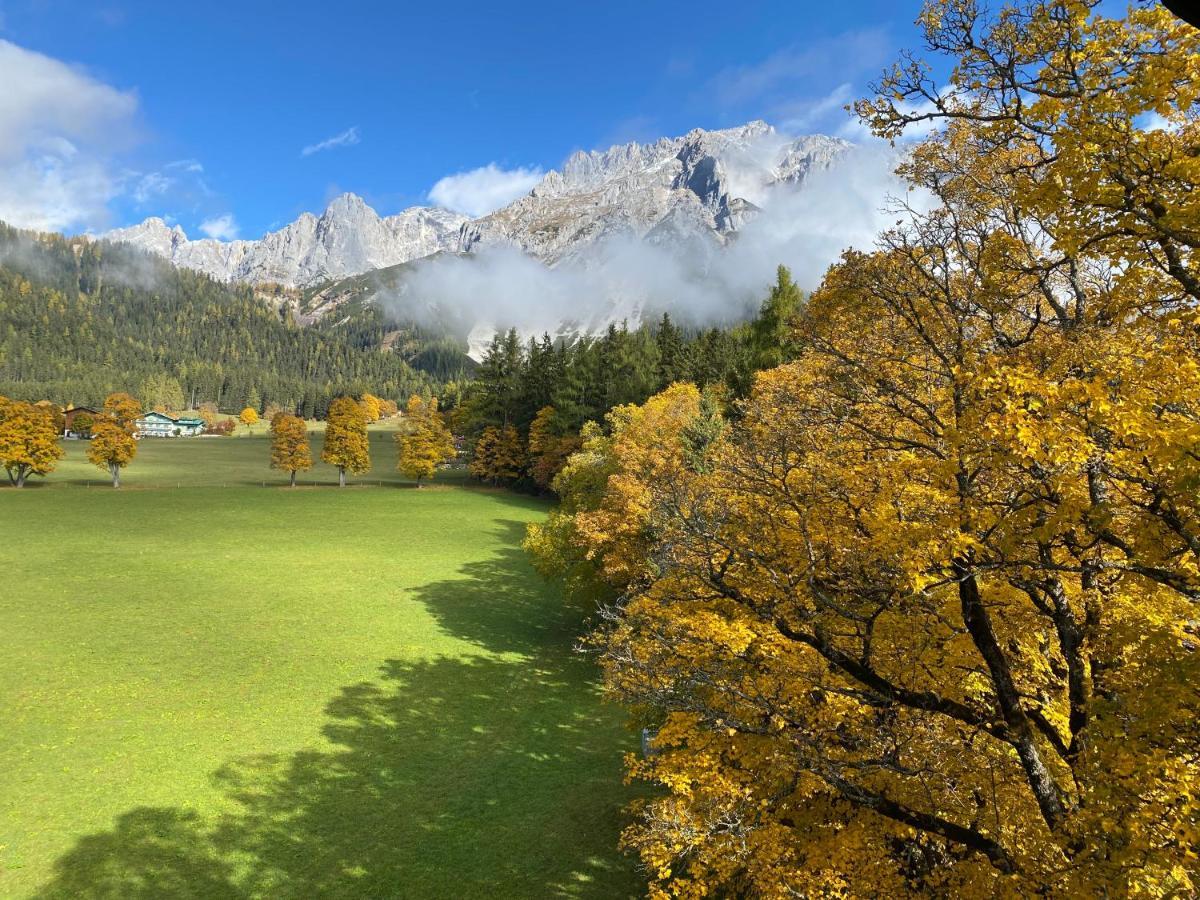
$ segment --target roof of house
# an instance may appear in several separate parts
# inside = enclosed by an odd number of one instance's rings
[[[203,419],[188,417],[182,417],[176,420],[177,424],[188,426],[202,426],[205,424]]]
[[[143,421],[155,419],[168,422],[173,424],[177,424],[178,420],[164,413],[156,411],[151,411],[143,414],[139,421]]]

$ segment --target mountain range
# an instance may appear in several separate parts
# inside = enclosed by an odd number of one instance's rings
[[[181,228],[157,218],[106,233],[105,238],[135,245],[182,267],[198,270],[220,280],[305,288],[439,254],[473,254],[490,247],[512,247],[549,266],[583,259],[606,238],[627,236],[664,246],[696,245],[711,251],[728,244],[779,185],[801,186],[815,172],[832,168],[854,145],[822,134],[786,139],[765,122],[757,121],[735,128],[709,131],[696,129],[680,137],[615,146],[605,151],[574,152],[559,170],[550,170],[529,194],[477,220],[439,207],[413,207],[383,218],[355,194],[342,194],[319,216],[309,213],[258,240],[190,240]]]

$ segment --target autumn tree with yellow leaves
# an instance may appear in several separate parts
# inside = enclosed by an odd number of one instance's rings
[[[1200,887],[1200,626],[1200,285],[1192,251],[1200,239],[1200,131],[1195,114],[1200,72],[1200,35],[1159,7],[1135,7],[1123,21],[1096,15],[1092,3],[1050,2],[1007,7],[990,19],[969,2],[932,2],[921,17],[929,47],[952,54],[956,67],[946,86],[935,88],[919,62],[897,65],[859,112],[885,137],[929,117],[941,127],[907,156],[901,173],[936,201],[929,213],[908,208],[873,253],[847,253],[798,315],[792,363],[762,373],[731,423],[715,428],[696,389],[678,384],[640,406],[614,409],[605,432],[592,430],[555,482],[564,504],[526,540],[540,568],[607,600],[594,642],[609,690],[653,730],[652,753],[629,761],[631,774],[659,785],[623,838],[645,863],[654,896],[1192,896]],[[1148,115],[1162,116],[1166,128],[1142,130]]]
[[[364,393],[361,399],[360,403],[367,420],[368,424],[378,421],[381,417],[381,399],[369,393]]]
[[[297,472],[310,470],[313,466],[306,423],[302,418],[288,413],[279,413],[271,419],[271,451],[270,464],[272,468],[288,472],[291,487],[296,487]]]
[[[125,467],[135,458],[137,451],[137,441],[131,429],[123,426],[111,414],[101,414],[91,426],[91,439],[88,444],[87,454],[88,460],[98,467],[109,472],[113,488],[120,488],[120,470]]]
[[[117,392],[106,397],[103,407],[103,412],[113,418],[119,425],[132,433],[136,428],[136,423],[143,413],[142,405],[137,399],[127,393]]]
[[[424,402],[419,396],[413,395],[408,402],[405,415],[405,430],[396,434],[398,453],[397,469],[405,476],[417,480],[418,487],[422,478],[433,478],[439,465],[456,456],[454,440],[439,411],[436,397]]]
[[[259,416],[256,410],[252,407],[246,406],[239,415],[239,420],[246,428],[248,433],[251,427],[259,421]]]
[[[338,468],[339,474],[339,486],[344,488],[346,481],[346,471],[360,475],[370,470],[369,441],[367,431],[367,416],[361,403],[353,398],[344,396],[336,398],[331,402],[327,415],[324,440],[321,458],[325,462]]]
[[[0,463],[5,469],[14,487],[23,487],[30,475],[44,476],[53,470],[58,462],[65,454],[59,442],[59,431],[54,410],[48,407],[22,401],[16,401],[0,396]]]
[[[470,473],[481,480],[497,485],[503,482],[511,482],[521,477],[526,458],[519,432],[511,424],[502,427],[490,426],[484,429],[475,445],[468,468]]]

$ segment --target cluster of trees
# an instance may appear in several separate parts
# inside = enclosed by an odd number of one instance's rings
[[[333,397],[370,392],[390,397],[437,393],[440,379],[410,366],[400,354],[381,349],[388,330],[377,314],[365,312],[336,323],[302,327],[293,322],[286,305],[274,305],[249,286],[220,284],[198,273],[179,269],[128,246],[50,235],[33,235],[0,225],[0,392],[16,399],[47,398],[56,403],[97,406],[114,391],[138,392],[152,409],[180,410],[210,401],[229,411],[252,405],[261,414],[269,404],[278,404],[309,418],[323,418]],[[434,367],[448,371],[447,349],[439,342],[432,349]],[[416,339],[410,353],[420,356],[422,343]]]
[[[346,396],[333,399],[326,419],[321,459],[339,470],[339,486],[345,487],[347,473],[364,474],[371,469],[368,425],[384,414],[395,414],[395,404],[368,395],[360,399]],[[438,467],[457,454],[456,447],[435,399],[425,400],[414,394],[408,402],[403,427],[396,435],[398,455],[397,470],[416,480],[419,486],[422,479],[433,478]],[[271,467],[290,473],[291,486],[295,487],[297,473],[312,468],[307,426],[303,418],[281,411],[271,417]]]
[[[609,410],[625,404],[639,403],[675,382],[693,382],[722,397],[743,397],[756,371],[781,363],[794,351],[790,327],[803,297],[786,267],[782,267],[755,320],[731,329],[688,330],[680,327],[665,313],[657,323],[633,329],[613,323],[601,337],[555,342],[547,335],[523,344],[515,330],[497,335],[453,411],[454,425],[472,439],[471,473],[488,482],[547,489],[566,458],[580,446],[580,432],[587,422],[600,421]]]
[[[60,440],[64,430],[64,412],[49,401],[33,403],[0,396],[0,462],[15,487],[24,487],[30,475],[44,476],[52,472],[65,453]],[[372,468],[367,425],[398,413],[397,403],[368,393],[359,398],[344,396],[332,400],[325,427],[322,460],[338,468],[340,486],[345,486],[347,473],[364,474]],[[120,473],[137,454],[137,420],[143,415],[143,404],[125,392],[108,395],[99,414],[77,413],[71,426],[76,433],[88,438],[88,460],[109,473],[114,487],[120,487]],[[433,478],[439,466],[457,455],[457,448],[435,398],[424,399],[414,394],[409,400],[402,429],[396,433],[399,472],[418,481]],[[270,409],[270,467],[289,473],[292,487],[296,485],[297,473],[313,468],[306,419],[278,407]],[[230,434],[234,419],[216,419],[210,410],[202,410],[210,434]],[[244,408],[238,419],[248,429],[260,420],[252,406]]]
[[[45,401],[31,403],[0,396],[0,461],[14,487],[24,487],[30,475],[45,476],[54,470],[65,453],[60,441],[64,426],[64,414],[57,406]],[[136,421],[142,414],[141,404],[128,394],[116,393],[105,399],[102,412],[94,417],[80,415],[74,424],[78,431],[90,437],[87,456],[91,462],[109,473],[114,487],[120,487],[120,472],[136,455]]]
[[[920,17],[928,46],[951,56],[952,77],[935,81],[919,59],[898,64],[858,112],[884,138],[929,121],[939,126],[904,158],[901,175],[936,201],[930,210],[910,209],[871,253],[848,252],[797,317],[785,364],[761,372],[740,401],[685,383],[609,412],[605,428],[589,425],[554,483],[562,504],[526,541],[540,568],[600,603],[603,623],[592,636],[609,694],[627,703],[655,736],[630,772],[657,784],[623,839],[645,862],[654,896],[1194,896],[1200,888],[1200,632],[1200,274],[1194,253],[1200,242],[1200,34],[1157,5],[1138,5],[1117,21],[1076,0],[1019,3],[989,16],[968,0],[933,0]]]

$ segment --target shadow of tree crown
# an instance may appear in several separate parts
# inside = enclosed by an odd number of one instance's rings
[[[39,897],[144,900],[155,898],[461,897],[479,894],[519,897],[616,897],[640,892],[631,864],[615,851],[626,793],[621,789],[620,754],[631,744],[614,711],[599,708],[591,666],[569,650],[580,623],[532,574],[521,551],[515,549],[461,568],[463,577],[427,584],[415,592],[445,630],[481,646],[477,657],[384,662],[378,680],[347,686],[327,705],[324,732],[335,748],[237,758],[214,773],[214,782],[234,810],[209,821],[190,809],[139,807],[119,816],[113,829],[84,837],[55,863],[55,877]],[[503,521],[504,539],[515,544],[521,523]],[[493,654],[521,654],[515,661]]]

